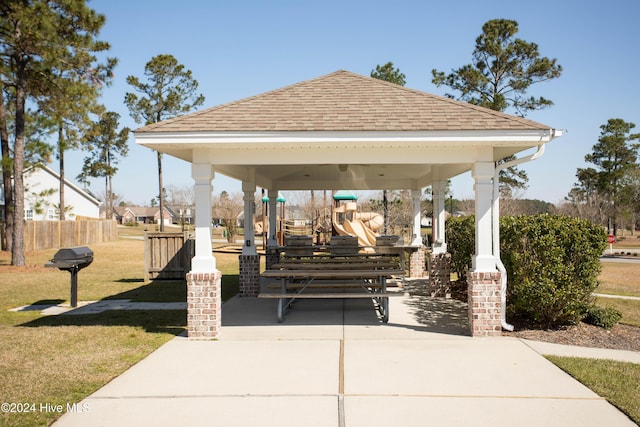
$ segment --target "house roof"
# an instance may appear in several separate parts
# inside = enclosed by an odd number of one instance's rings
[[[273,131],[425,131],[478,130],[515,130],[534,129],[549,130],[548,126],[533,121],[423,92],[343,70],[254,96],[139,128],[135,132]]]
[[[93,195],[88,189],[86,190],[79,187],[65,177],[64,180],[65,185],[84,198],[96,206],[100,206],[103,203]],[[27,175],[32,172],[36,170],[41,170],[53,176],[56,180],[60,180],[60,174],[54,170],[41,163],[35,165],[26,169],[24,172]]]
[[[159,207],[151,207],[129,206],[119,206],[113,208],[114,212],[119,216],[124,216],[128,210],[132,215],[136,217],[153,217],[159,213]],[[164,210],[171,215],[172,213],[171,209],[165,206]]]
[[[550,141],[562,133],[546,125],[463,102],[422,92],[346,71],[341,70],[323,76],[254,96],[139,128],[135,132],[136,143],[193,163],[213,164],[216,172],[269,189],[288,190],[331,189],[336,190],[417,189],[430,185],[435,180],[445,180],[470,170],[477,161],[495,161]]]

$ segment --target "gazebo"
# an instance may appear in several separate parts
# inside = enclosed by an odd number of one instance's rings
[[[420,246],[420,196],[423,188],[432,186],[434,207],[433,244],[430,256],[434,266],[447,260],[444,194],[447,180],[470,170],[474,179],[476,231],[475,253],[469,275],[469,315],[472,335],[476,336],[497,335],[506,324],[504,317],[505,273],[499,258],[497,176],[503,166],[497,166],[500,159],[537,147],[535,154],[524,157],[517,162],[531,160],[543,153],[544,144],[561,135],[560,131],[533,121],[340,70],[323,76],[254,96],[139,128],[135,132],[136,143],[190,162],[196,200],[196,248],[190,271],[187,275],[188,333],[191,339],[217,338],[221,327],[220,274],[211,247],[210,217],[214,176],[219,173],[241,180],[245,203],[245,218],[253,218],[256,187],[268,189],[270,212],[274,212],[279,190],[380,190],[407,189],[412,191],[414,207],[413,245]],[[241,292],[249,296],[255,292],[259,273],[259,260],[251,227],[247,227],[240,263],[240,281],[249,284]],[[269,234],[269,245],[276,246],[275,235]]]

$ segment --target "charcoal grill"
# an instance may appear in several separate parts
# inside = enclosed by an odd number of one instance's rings
[[[71,307],[77,307],[78,281],[77,283],[78,272],[92,263],[94,256],[93,252],[89,247],[83,246],[78,247],[62,248],[57,251],[52,259],[44,266],[51,267],[56,267],[61,270],[70,272],[71,276],[70,290],[71,298],[70,297]]]

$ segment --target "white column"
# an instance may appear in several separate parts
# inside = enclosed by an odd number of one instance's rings
[[[268,189],[269,205],[269,229],[268,246],[273,247],[278,246],[277,237],[277,206],[278,190]]]
[[[496,264],[492,249],[492,219],[491,214],[493,186],[492,180],[494,175],[494,162],[476,162],[474,166],[472,174],[475,181],[474,189],[475,191],[475,225],[476,251],[473,260],[473,270],[477,272],[492,272],[496,271]]]
[[[196,206],[195,209],[196,218],[195,225],[195,255],[192,260],[191,273],[211,273],[216,271],[216,261],[212,254],[211,233],[211,217],[212,195],[213,187],[211,183],[215,175],[213,164],[205,163],[193,163],[191,169],[192,177],[195,183],[194,188]]]
[[[421,229],[421,196],[422,192],[421,189],[413,189],[412,192],[413,214],[413,238],[410,244],[413,246],[422,246]]]
[[[432,233],[433,237],[432,254],[442,254],[447,252],[447,248],[445,232],[445,224],[446,218],[445,201],[446,181],[435,181],[432,186],[433,198],[434,223],[432,225]]]
[[[257,253],[255,243],[254,226],[255,194],[256,186],[254,182],[242,182],[242,189],[244,193],[244,244],[242,252],[243,255],[256,255]]]

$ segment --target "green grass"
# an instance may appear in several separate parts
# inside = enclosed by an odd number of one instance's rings
[[[600,283],[596,291],[599,293],[630,296],[636,296],[640,297],[640,282],[638,278],[640,275],[640,261],[635,263],[625,263],[606,261],[601,262],[602,270],[598,278]]]
[[[640,364],[636,364],[609,360],[600,360],[553,356],[546,356],[549,360],[582,383],[617,407],[635,422],[640,424]]]
[[[58,316],[43,316],[37,311],[9,312],[10,308],[44,302],[55,304],[69,302],[69,273],[43,267],[57,250],[27,253],[27,267],[19,268],[9,266],[10,255],[5,252],[0,253],[0,340],[4,345],[0,346],[0,394],[3,402],[24,402],[60,404],[64,406],[77,402],[101,387],[169,340],[186,329],[186,310],[156,311],[111,311],[90,315]],[[79,272],[79,300],[130,299],[137,301],[186,301],[186,285],[184,281],[160,281],[145,283],[143,279],[143,240],[121,239],[117,241],[90,245],[95,255],[93,264]],[[218,268],[223,272],[223,300],[228,299],[238,291],[238,254],[216,254]],[[0,413],[0,426],[46,426],[60,415],[38,411],[27,413]]]
[[[640,297],[640,282],[637,280],[640,275],[640,262],[636,263],[623,263],[604,261],[602,263],[602,270],[598,278],[600,283],[595,292],[599,293],[613,295],[631,296]],[[640,328],[640,301],[612,298],[596,298],[596,304],[603,307],[612,307],[621,312],[622,316],[621,324],[622,323]]]

